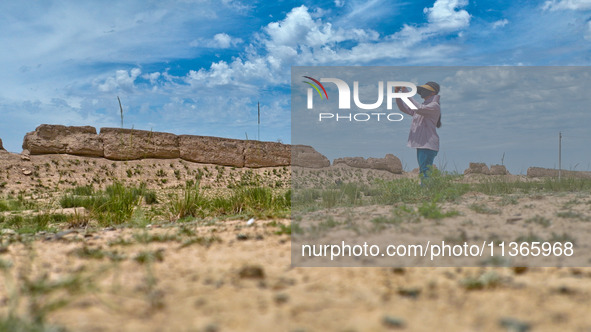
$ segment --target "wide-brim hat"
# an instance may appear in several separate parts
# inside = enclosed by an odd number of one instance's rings
[[[438,83],[434,82],[427,82],[426,84],[418,86],[417,89],[424,89],[436,93],[434,94],[438,94],[440,90],[440,87]]]

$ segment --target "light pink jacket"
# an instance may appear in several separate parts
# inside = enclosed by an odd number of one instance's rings
[[[439,151],[439,137],[436,130],[436,126],[441,114],[440,109],[440,95],[435,95],[428,98],[420,105],[414,98],[409,98],[412,103],[417,107],[417,110],[412,110],[399,99],[395,99],[400,110],[405,113],[412,116],[412,121],[407,145],[412,148],[424,148]]]

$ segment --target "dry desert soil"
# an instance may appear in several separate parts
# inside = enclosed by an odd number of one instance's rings
[[[272,189],[275,195],[283,195],[291,184],[291,169],[283,167],[248,170],[170,160],[148,159],[128,162],[60,155],[31,156],[26,161],[16,154],[2,153],[0,157],[1,200],[6,207],[2,213],[0,255],[0,330],[45,331],[479,331],[591,331],[591,267],[474,266],[470,267],[294,267],[291,263],[291,237],[295,230],[290,223],[290,211],[273,210],[268,213],[244,212],[225,214],[213,211],[179,219],[179,210],[169,206],[181,199],[186,181],[198,181],[204,195],[231,195],[236,188],[253,185]],[[523,234],[560,234],[568,239],[581,242],[588,236],[591,217],[591,198],[586,190],[544,191],[505,195],[492,195],[472,191],[437,206],[444,212],[457,211],[447,217],[433,219],[413,214],[413,223],[400,222],[378,226],[424,236],[457,236],[469,239],[505,235],[498,225],[523,226],[511,231],[511,241]],[[97,191],[103,190],[116,180],[128,186],[143,186],[155,194],[158,203],[147,204],[147,199],[135,207],[130,218],[119,223],[111,223],[86,209],[64,208],[61,199],[78,187],[91,186]],[[383,228],[371,229],[379,223],[366,221],[390,214],[399,204],[365,204],[308,209],[300,214],[317,216],[317,220],[302,218],[299,227],[326,235],[345,230],[350,216],[364,216],[365,224],[358,227],[379,233]],[[344,166],[334,170],[342,177],[355,176],[361,181],[408,179],[416,182],[416,174],[393,175],[384,171],[356,170]],[[36,230],[19,226],[14,216],[40,221],[34,216],[60,214]],[[460,176],[456,181],[469,183],[489,180]],[[520,175],[495,181],[533,181]],[[421,204],[410,202],[406,206],[416,212]],[[300,171],[299,176],[309,180],[313,177]],[[420,229],[428,229],[430,233],[421,235]]]

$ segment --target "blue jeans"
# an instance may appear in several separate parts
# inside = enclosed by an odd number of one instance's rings
[[[420,148],[418,149],[417,150],[417,158],[419,166],[420,174],[422,174],[422,178],[428,178],[429,165],[430,166],[432,167],[434,159],[439,151],[437,151],[429,149],[424,149]]]

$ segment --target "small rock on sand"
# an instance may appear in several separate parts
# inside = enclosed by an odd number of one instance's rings
[[[261,266],[255,265],[245,265],[247,266],[242,267],[239,272],[238,274],[240,278],[245,279],[264,279],[265,275],[264,270]]]
[[[388,315],[387,315],[383,317],[382,321],[383,325],[387,328],[394,329],[398,329],[406,327],[403,319],[394,316]]]

